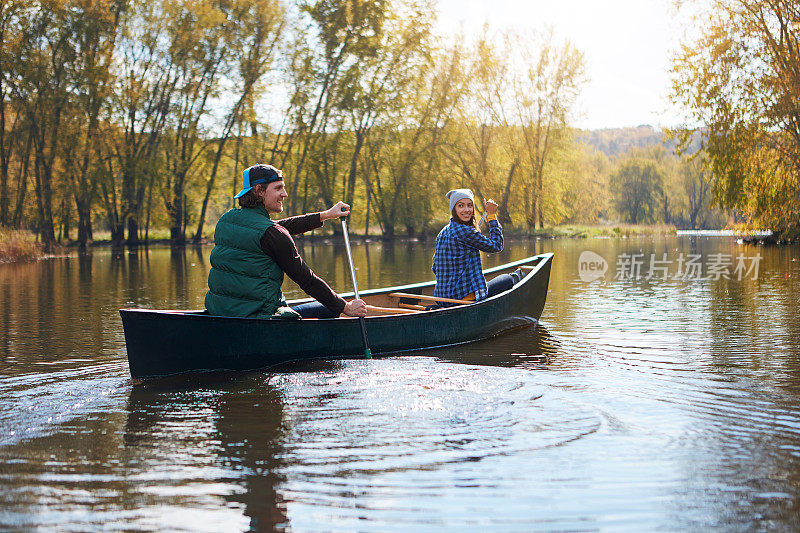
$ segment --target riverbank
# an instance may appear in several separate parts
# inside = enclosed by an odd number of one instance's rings
[[[589,225],[572,224],[552,226],[533,230],[505,226],[504,231],[505,239],[533,239],[578,238],[618,238],[640,236],[675,235],[678,229],[672,225],[637,225],[625,224],[603,225]],[[332,227],[293,236],[295,240],[309,242],[330,242],[341,237],[341,227]],[[388,240],[402,242],[423,242],[435,239],[440,228],[438,226],[435,231],[420,232],[412,236],[399,234]],[[380,234],[380,229],[376,227],[368,234],[350,231],[350,241],[358,242],[387,240]],[[167,232],[154,232],[154,237],[149,239],[148,245],[171,245]],[[107,236],[101,233],[98,239],[91,242],[89,246],[109,246],[113,244]],[[213,244],[213,228],[209,228],[208,236],[201,239],[200,245]],[[193,244],[187,241],[187,245]]]
[[[555,239],[622,238],[675,235],[680,231],[673,225],[663,225],[604,224],[598,225],[567,224],[552,226],[531,230],[506,226],[504,234],[507,241],[515,241],[535,239]],[[35,234],[25,231],[0,228],[0,263],[33,260],[52,256],[45,253],[43,245],[36,240]],[[337,227],[333,232],[328,229],[295,236],[297,242],[322,243],[331,243],[341,240],[341,230]],[[167,230],[159,231],[151,231],[151,238],[141,246],[171,246]],[[414,236],[398,235],[391,239],[400,242],[425,242],[435,240],[436,232],[419,233]],[[350,238],[353,242],[371,242],[384,240],[377,227],[373,233],[367,234],[351,233]],[[109,232],[97,232],[97,238],[89,243],[89,247],[111,247],[116,244],[111,241]],[[769,239],[761,235],[747,236],[746,230],[739,233],[751,243],[770,244]],[[79,247],[77,242],[72,241],[59,246],[63,250]],[[214,240],[205,236],[198,245],[212,245]],[[210,228],[207,235],[213,236],[213,228]],[[186,242],[190,247],[194,243]]]
[[[571,224],[546,227],[527,232],[514,232],[513,229],[505,234],[512,236],[519,234],[542,238],[618,238],[640,236],[676,235],[678,229],[673,225],[666,225],[662,224],[650,225],[617,224],[603,225],[589,225]]]

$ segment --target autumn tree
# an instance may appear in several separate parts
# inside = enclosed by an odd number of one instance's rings
[[[655,162],[640,156],[625,158],[610,175],[610,184],[616,209],[625,220],[633,224],[651,222],[656,216],[663,191],[664,173]]]
[[[190,0],[182,2],[165,2],[164,8],[171,23],[166,31],[169,41],[165,58],[169,70],[174,72],[175,90],[172,99],[162,146],[166,170],[162,193],[170,228],[170,239],[173,244],[183,244],[185,240],[185,229],[188,218],[187,199],[185,194],[186,184],[193,166],[202,154],[205,140],[202,120],[208,116],[210,103],[216,93],[227,53],[225,35],[230,28],[227,23],[227,15],[214,0],[199,1]]]
[[[359,157],[366,138],[375,124],[384,121],[389,121],[405,110],[409,96],[409,92],[420,75],[420,70],[426,66],[430,50],[430,29],[433,22],[433,6],[426,2],[397,2],[386,12],[380,33],[376,36],[375,51],[366,55],[363,59],[351,64],[341,79],[342,85],[336,105],[337,110],[347,116],[347,128],[353,132],[353,144],[343,201],[352,204],[354,199]]]
[[[325,146],[317,152],[318,142],[327,143],[326,132],[331,130],[330,122],[340,122],[341,117],[334,117],[334,109],[342,97],[341,90],[347,86],[345,75],[377,53],[389,0],[370,1],[366,0],[310,0],[299,3],[302,16],[311,26],[297,36],[309,42],[294,43],[291,66],[301,70],[294,75],[294,87],[296,91],[291,97],[294,108],[290,113],[296,122],[290,126],[296,132],[287,141],[295,154],[291,159],[284,158],[294,178],[290,186],[289,213],[297,212],[298,188],[310,178],[318,195],[328,204],[332,199],[332,176],[319,170],[319,154],[325,151]],[[306,167],[311,157],[318,165],[309,171]]]
[[[710,190],[711,186],[710,173],[707,166],[707,162],[700,154],[694,157],[684,159],[681,163],[681,174],[683,179],[683,183],[687,194],[689,223],[691,229],[695,229],[704,225],[704,221],[710,198]]]
[[[532,36],[510,33],[496,39],[487,30],[477,44],[471,74],[470,94],[463,108],[459,126],[463,131],[448,145],[451,149],[448,156],[460,169],[468,183],[480,197],[494,196],[501,204],[500,218],[504,223],[512,222],[509,207],[513,201],[522,208],[527,226],[544,225],[548,177],[556,162],[556,154],[574,140],[568,127],[578,94],[585,81],[583,55],[568,42],[557,44],[552,32],[537,33]]]
[[[476,208],[480,209],[483,198],[493,197],[496,201],[507,172],[512,176],[518,167],[518,159],[509,132],[506,110],[509,101],[503,88],[508,66],[504,58],[504,52],[486,27],[486,32],[475,44],[465,65],[465,80],[453,122],[446,131],[447,136],[442,152],[456,172],[454,177],[449,176],[449,186],[445,186],[444,190],[457,187],[470,187],[476,195]],[[512,161],[507,161],[508,154],[512,154]],[[506,213],[502,211],[501,215],[505,221]]]
[[[167,29],[171,23],[160,2],[134,0],[125,12],[121,25],[122,31],[116,47],[112,96],[104,132],[105,141],[101,158],[105,163],[105,170],[98,184],[113,242],[122,243],[126,227],[128,232],[127,242],[134,245],[139,243],[146,195],[151,195],[157,178],[156,163],[162,135],[171,107],[171,103],[176,86],[176,72],[166,60]]]
[[[529,227],[544,226],[545,175],[557,151],[572,142],[571,135],[568,125],[581,89],[586,82],[584,56],[570,42],[556,43],[552,30],[534,37],[527,37],[511,34],[506,37],[506,50],[512,64],[510,71],[511,108],[513,112],[513,122],[521,128],[521,143],[524,167],[523,172],[527,174],[526,187],[526,198],[530,200],[525,214]]]
[[[710,162],[714,197],[719,204],[746,213],[752,221],[786,234],[800,231],[800,11],[796,2],[789,0],[712,0],[708,2],[687,2],[680,5],[699,9],[692,28],[695,36],[688,37],[674,59],[673,99],[688,110],[687,124],[701,124],[702,143]]]
[[[405,91],[404,106],[396,110],[392,117],[374,131],[368,140],[363,159],[364,184],[367,196],[367,214],[371,205],[385,238],[393,238],[398,225],[405,225],[408,233],[412,234],[425,227],[431,219],[431,193],[447,187],[440,182],[453,180],[454,176],[445,166],[446,161],[442,154],[447,138],[447,130],[452,127],[465,90],[467,69],[467,59],[462,51],[462,43],[457,41],[446,48],[432,49]]]
[[[65,144],[63,149],[64,169],[73,199],[64,198],[64,203],[74,200],[77,216],[77,241],[84,246],[92,236],[92,209],[96,198],[98,177],[104,170],[100,161],[101,145],[104,141],[102,134],[102,123],[106,116],[113,80],[111,69],[120,19],[126,6],[124,1],[106,0],[88,3],[84,16],[78,19],[73,29],[76,39],[75,69],[78,73],[72,89],[72,104],[68,125],[70,142]],[[64,213],[64,237],[68,236],[70,212]]]
[[[543,210],[548,213],[549,223],[558,224],[568,223],[572,224],[585,223],[596,224],[603,218],[608,218],[610,205],[609,178],[611,164],[608,157],[602,152],[589,150],[585,145],[578,143],[569,143],[554,151],[552,161],[545,184],[549,194],[545,198]]]
[[[227,97],[233,96],[232,102],[227,108],[221,131],[217,139],[209,174],[205,182],[205,193],[200,211],[197,230],[192,241],[198,243],[202,237],[206,213],[209,201],[226,147],[235,127],[247,118],[254,119],[253,112],[254,103],[258,95],[259,84],[272,66],[283,31],[286,25],[284,6],[277,0],[248,0],[232,3],[226,11],[227,17],[227,28],[224,34],[224,44],[226,51],[223,74],[228,83],[224,90]]]
[[[31,13],[26,25],[20,28],[19,57],[15,67],[18,80],[14,87],[20,107],[20,112],[24,114],[32,141],[34,186],[36,204],[38,233],[46,247],[50,247],[55,243],[54,208],[54,192],[57,188],[59,151],[64,141],[63,132],[64,118],[68,111],[71,84],[74,80],[72,66],[75,56],[75,43],[72,37],[72,27],[78,14],[63,2],[37,6]]]
[[[34,13],[33,8],[27,1],[0,1],[0,225],[19,225],[27,179],[27,169],[31,140],[31,129],[24,124],[24,115],[21,111],[22,105],[16,85],[21,81],[17,73],[17,66],[21,58],[21,49],[25,41],[25,33],[23,29],[26,20]],[[12,204],[11,163],[16,159],[19,163],[24,160],[26,164],[18,164],[20,170],[16,187],[16,201]]]

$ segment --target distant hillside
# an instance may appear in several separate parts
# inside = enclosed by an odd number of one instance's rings
[[[657,130],[648,124],[635,127],[625,128],[616,128],[592,130],[578,130],[577,139],[610,157],[626,153],[629,149],[634,147],[643,148],[655,145],[663,145],[670,151],[674,150],[675,143],[667,140],[661,129]]]

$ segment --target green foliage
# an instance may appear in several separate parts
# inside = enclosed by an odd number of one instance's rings
[[[623,161],[612,173],[610,177],[610,183],[614,198],[615,207],[625,220],[633,224],[652,222],[655,218],[658,201],[663,193],[664,177],[664,172],[655,162],[639,157],[632,157]]]

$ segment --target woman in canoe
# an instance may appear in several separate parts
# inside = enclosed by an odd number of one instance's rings
[[[482,235],[477,226],[474,213],[474,197],[471,189],[454,189],[445,194],[449,201],[451,217],[450,223],[441,230],[437,237],[432,269],[437,278],[434,293],[436,297],[462,300],[479,301],[509,288],[515,282],[510,275],[500,276],[490,281],[488,285],[483,275],[480,252],[494,253],[502,251],[504,244],[502,228],[497,218],[498,204],[490,199],[485,202],[486,218],[489,229],[488,236]],[[441,306],[454,305],[443,302]]]

